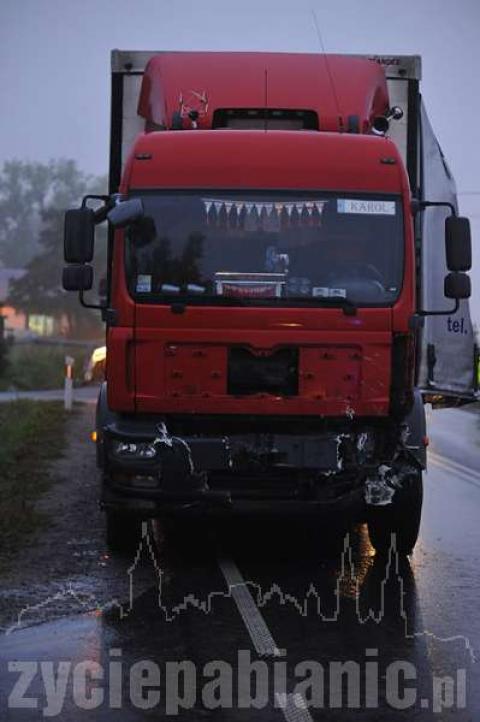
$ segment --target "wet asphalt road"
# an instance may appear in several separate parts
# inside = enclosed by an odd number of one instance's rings
[[[0,392],[0,403],[4,403],[22,399],[28,399],[42,401],[63,401],[64,397],[64,389],[55,389],[51,390],[21,391],[8,391]],[[95,404],[98,397],[98,385],[87,385],[85,386],[75,387],[73,391],[73,400],[78,402]]]
[[[345,543],[326,528],[314,531],[298,524],[239,524],[221,528],[188,526],[166,535],[158,524],[144,539],[139,556],[126,557],[117,570],[125,579],[121,614],[115,602],[102,609],[38,624],[30,614],[30,626],[12,631],[0,639],[0,720],[39,720],[49,716],[63,720],[143,720],[175,717],[187,720],[445,720],[480,720],[480,662],[474,663],[475,654],[480,658],[480,463],[480,414],[457,409],[430,413],[430,466],[425,478],[425,499],[420,541],[411,560],[376,559],[363,526],[353,531]],[[142,699],[134,698],[138,687],[138,664],[142,659],[149,663],[152,689],[160,688],[159,697],[151,697],[152,709],[142,709]],[[82,662],[89,661],[94,674],[104,676],[93,683],[93,696],[82,697]],[[11,666],[19,661],[34,661],[26,691],[13,688],[20,675]],[[315,704],[306,711],[295,707],[310,696],[307,687],[296,687],[310,669]],[[338,686],[337,664],[350,662],[351,683]],[[410,679],[397,684],[398,661]],[[256,669],[258,685],[249,686],[254,674],[248,664]],[[222,684],[211,688],[214,672]],[[183,662],[183,676],[175,662]],[[136,584],[137,573],[142,575],[142,584]]]

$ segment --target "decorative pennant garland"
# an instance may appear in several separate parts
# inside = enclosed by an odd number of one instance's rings
[[[320,226],[323,207],[326,201],[310,200],[306,201],[268,202],[228,200],[205,198],[202,200],[205,210],[207,224],[214,227],[223,227],[238,228],[252,232],[256,231],[279,232],[281,228],[296,225]]]

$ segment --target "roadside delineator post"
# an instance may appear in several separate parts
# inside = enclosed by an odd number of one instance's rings
[[[64,393],[64,409],[71,412],[73,400],[73,374],[74,358],[70,356],[65,356],[65,370]]]

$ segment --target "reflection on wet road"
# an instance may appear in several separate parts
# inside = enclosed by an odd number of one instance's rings
[[[42,720],[45,714],[64,720],[109,720],[120,712],[122,721],[158,718],[237,720],[474,720],[480,717],[480,684],[475,652],[480,653],[480,621],[478,617],[480,534],[480,484],[477,442],[480,416],[461,410],[434,412],[430,428],[432,459],[425,481],[425,502],[420,541],[411,560],[398,559],[394,549],[386,560],[374,556],[365,527],[359,526],[344,541],[329,528],[290,523],[202,525],[187,523],[166,534],[159,524],[147,530],[137,555],[118,564],[120,594],[102,609],[36,625],[32,613],[21,620],[20,628],[1,638],[0,673],[2,720]],[[34,662],[26,690],[13,689],[18,678],[28,682],[23,662]],[[30,700],[30,707],[7,708],[7,698],[14,702]]]

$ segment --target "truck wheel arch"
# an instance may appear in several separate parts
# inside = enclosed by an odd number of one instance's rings
[[[414,389],[414,399],[412,407],[410,411],[405,417],[403,421],[409,432],[405,442],[405,445],[410,453],[416,460],[419,464],[422,470],[425,470],[427,466],[427,450],[426,439],[427,435],[426,428],[426,417],[423,399],[422,395],[419,389]]]
[[[116,418],[117,414],[111,411],[108,405],[107,396],[107,382],[104,381],[101,385],[96,407],[96,421],[95,425],[97,437],[96,448],[96,453],[97,467],[101,469],[106,469],[106,460],[104,451],[103,430],[106,426],[113,422]]]

